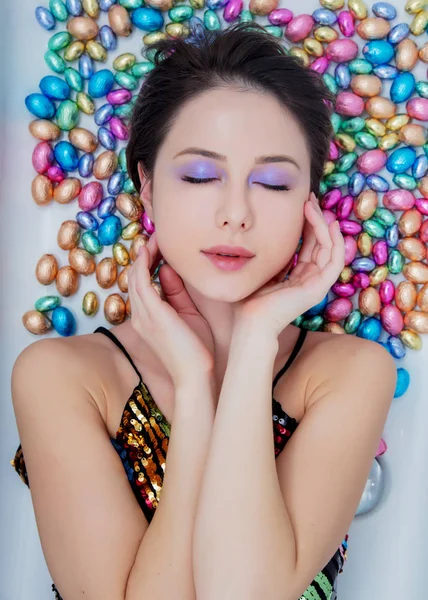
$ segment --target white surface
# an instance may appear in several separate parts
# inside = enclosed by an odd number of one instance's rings
[[[42,554],[29,491],[9,464],[19,443],[10,394],[10,378],[12,367],[19,353],[37,338],[25,330],[21,322],[22,316],[40,296],[56,292],[54,286],[44,287],[37,282],[33,272],[37,261],[44,252],[54,253],[62,266],[67,264],[67,255],[56,245],[56,235],[61,222],[75,217],[76,204],[62,206],[54,203],[46,207],[38,207],[31,198],[30,187],[35,173],[31,164],[31,153],[36,143],[27,130],[32,117],[23,104],[25,96],[38,90],[39,79],[50,73],[43,58],[51,32],[46,32],[35,21],[34,10],[38,3],[28,0],[6,4],[1,21],[0,54],[4,62],[0,99],[1,231],[1,372],[1,447],[0,600],[48,600],[52,598],[51,579]],[[348,561],[338,583],[339,600],[419,600],[425,597],[425,541],[428,537],[428,520],[425,513],[428,502],[428,438],[426,434],[428,411],[424,389],[428,351],[425,335],[422,352],[409,352],[407,357],[396,364],[410,370],[411,382],[408,393],[393,402],[383,436],[388,445],[388,452],[380,459],[386,478],[386,488],[381,504],[370,514],[355,518],[349,531]],[[78,334],[90,332],[105,322],[101,310],[94,319],[86,317],[80,311],[82,297],[87,290],[96,288],[102,301],[106,295],[91,278],[83,280],[75,297],[62,301],[78,318]],[[114,54],[132,49],[137,55],[142,35],[136,34],[133,40],[122,40]],[[312,12],[320,4],[301,0],[298,12]],[[358,385],[360,373],[349,375],[349,385]],[[411,21],[401,8],[401,18],[394,22]],[[418,43],[426,42],[426,36],[419,36]],[[404,0],[396,0],[395,5],[404,5]],[[90,120],[80,123],[91,128]],[[64,29],[61,24],[54,32]],[[280,5],[291,7],[289,2]]]

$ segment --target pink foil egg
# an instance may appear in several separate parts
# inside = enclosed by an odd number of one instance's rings
[[[331,142],[330,140],[329,152],[328,159],[331,160],[337,160],[339,156],[339,150],[332,140]]]
[[[386,263],[388,259],[388,246],[385,240],[379,240],[373,245],[372,254],[375,261],[377,265],[382,265]]]
[[[370,285],[370,277],[365,273],[361,272],[356,274],[355,275],[352,280],[353,285],[357,288],[367,289]]]
[[[144,212],[141,219],[142,224],[147,233],[151,234],[155,231],[155,227],[153,222],[150,219],[147,213],[148,212]]]
[[[356,240],[352,236],[346,235],[344,236],[345,258],[345,265],[349,265],[354,259],[357,253],[358,247]]]
[[[419,231],[419,238],[422,242],[427,243],[428,241],[428,219],[423,222]]]
[[[324,312],[325,319],[331,322],[336,322],[346,318],[349,315],[353,308],[353,304],[349,299],[345,298],[337,298],[326,305]]]
[[[364,110],[364,100],[360,97],[353,93],[344,91],[338,94],[336,100],[336,112],[341,115],[346,116],[357,116],[361,115]]]
[[[32,162],[33,166],[37,172],[41,174],[45,173],[52,164],[54,160],[54,154],[53,150],[50,145],[47,141],[42,141],[37,144],[34,149],[32,155]]]
[[[388,304],[382,308],[380,312],[380,319],[383,327],[388,333],[392,335],[396,335],[400,333],[404,326],[404,322],[403,317],[401,312],[394,304]]]
[[[290,9],[282,8],[280,9],[275,9],[268,14],[268,19],[271,24],[274,25],[280,26],[288,24],[293,18],[293,13]]]
[[[379,293],[381,300],[382,304],[388,304],[392,302],[395,296],[395,288],[394,284],[391,280],[387,279],[381,283],[379,287]]]
[[[364,174],[373,174],[377,172],[382,169],[385,165],[387,161],[387,154],[383,151],[379,149],[373,149],[375,150],[370,150],[360,155],[357,161],[357,167],[360,172]]]
[[[64,171],[60,167],[56,165],[53,165],[48,168],[46,174],[51,181],[56,182],[58,183],[62,181],[65,177]]]
[[[355,221],[346,219],[348,220],[344,220],[340,221],[340,228],[342,233],[350,235],[354,235],[358,234],[362,231],[362,227],[361,224]]]
[[[356,58],[359,49],[357,44],[354,40],[348,39],[338,39],[334,40],[328,44],[325,50],[325,54],[328,59],[332,61],[340,63],[347,62]]]
[[[406,107],[407,114],[413,118],[422,121],[428,121],[428,99],[422,98],[413,98],[407,102]]]
[[[113,116],[108,123],[110,129],[114,136],[118,139],[123,140],[127,140],[129,136],[129,131],[125,124],[117,117]]]
[[[354,35],[355,31],[355,24],[353,16],[349,11],[341,11],[338,16],[338,22],[339,28],[343,35],[347,37]]]
[[[322,209],[329,209],[333,207],[338,203],[342,196],[341,193],[340,189],[336,188],[324,194],[321,204]]]
[[[324,56],[322,56],[317,58],[311,63],[310,68],[311,69],[321,74],[325,73],[329,65],[329,60]]]
[[[226,22],[231,22],[238,18],[242,10],[243,6],[243,0],[230,0],[225,7],[223,14],[223,17]]]
[[[336,216],[337,214],[338,219],[347,219],[351,215],[353,208],[353,204],[354,198],[350,195],[342,197],[338,204],[336,211]]]
[[[332,292],[338,296],[343,297],[349,297],[353,296],[355,292],[355,287],[350,283],[346,283],[338,282],[334,284],[333,283],[332,289],[331,287]]]
[[[287,25],[285,32],[285,36],[293,43],[301,41],[309,36],[314,25],[314,20],[311,15],[307,14],[302,14],[293,18]]]
[[[86,211],[90,211],[97,207],[100,203],[102,199],[103,195],[103,188],[101,183],[97,182],[91,182],[83,186],[79,194],[78,200],[78,204],[81,210]]]
[[[387,446],[386,442],[382,439],[381,439],[376,453],[376,457],[383,455],[387,450]]]
[[[108,93],[106,98],[108,102],[113,105],[121,105],[126,103],[130,101],[132,97],[132,93],[129,90],[121,88],[122,89],[117,89],[112,91]]]
[[[417,198],[415,203],[416,207],[421,214],[426,215],[428,216],[428,199],[426,198]]]
[[[410,191],[402,189],[393,189],[385,193],[382,200],[384,206],[391,210],[402,210],[402,211],[410,209],[415,205],[415,197]]]

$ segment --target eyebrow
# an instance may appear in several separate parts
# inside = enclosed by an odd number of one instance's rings
[[[175,155],[174,158],[176,158],[181,155],[186,154],[200,155],[206,157],[221,161],[225,161],[227,160],[226,156],[220,154],[215,152],[199,148],[193,147],[189,147]],[[261,156],[256,158],[255,161],[256,164],[263,164],[285,162],[295,165],[300,171],[300,167],[296,161],[292,158],[286,155],[273,155],[271,156]]]

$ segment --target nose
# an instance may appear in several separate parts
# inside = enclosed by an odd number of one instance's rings
[[[252,220],[252,216],[248,190],[234,186],[230,186],[230,189],[224,189],[220,206],[217,211],[216,217],[217,225],[221,228],[227,227],[233,231],[238,231],[242,229],[247,230],[251,227]]]

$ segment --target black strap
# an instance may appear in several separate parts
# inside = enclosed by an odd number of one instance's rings
[[[273,382],[272,390],[274,389],[277,383],[280,378],[290,366],[296,357],[300,350],[303,344],[307,334],[307,329],[301,329],[299,336],[291,354],[286,363],[277,374]]]
[[[100,332],[108,336],[119,348],[125,355],[135,370],[139,377],[140,381],[142,381],[142,377],[132,359],[129,354],[125,348],[115,335],[109,330],[102,326],[100,326],[93,332],[96,333]]]

